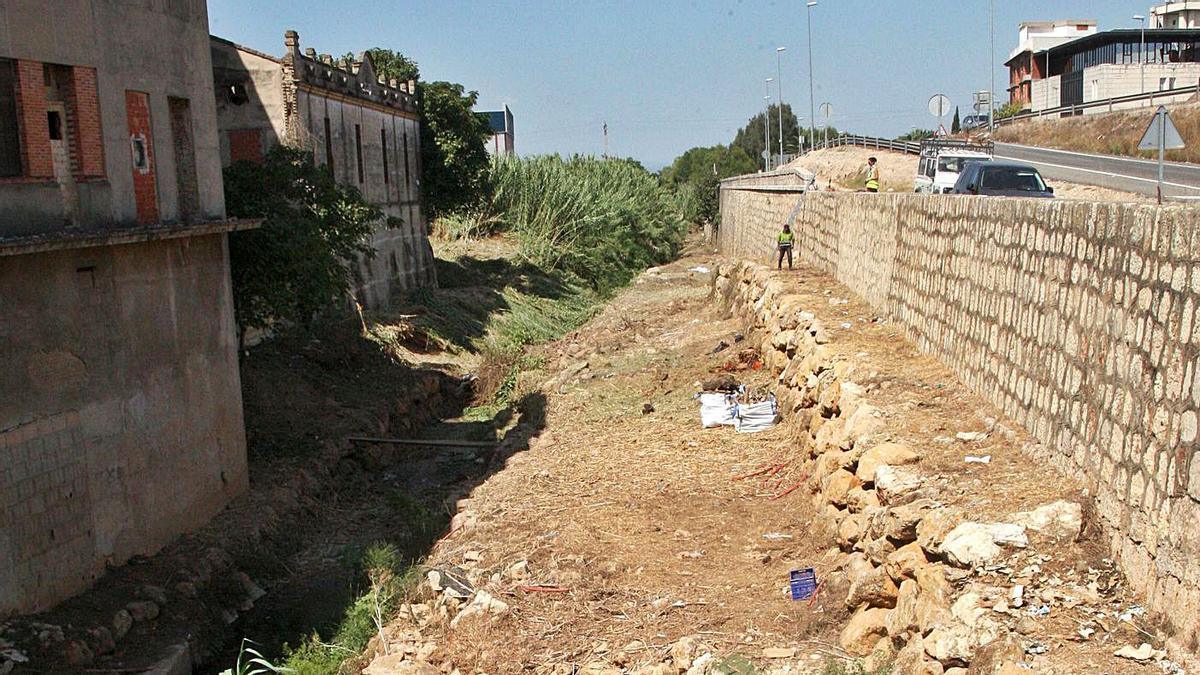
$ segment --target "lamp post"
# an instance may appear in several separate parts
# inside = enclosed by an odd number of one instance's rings
[[[1139,57],[1141,74],[1141,93],[1145,94],[1145,51],[1146,47],[1145,42],[1145,35],[1146,17],[1143,15],[1134,15],[1132,19],[1141,23],[1141,36]]]
[[[778,94],[779,116],[778,136],[779,140],[779,165],[783,164],[784,147],[783,124],[783,112],[782,107],[783,103],[782,94],[781,61],[781,56],[782,52],[786,51],[786,47],[781,46],[776,48],[777,60],[777,88]]]
[[[770,84],[774,78],[765,78],[765,88],[766,94],[763,98],[765,103],[764,134],[764,152],[765,172],[771,171],[771,145],[769,135],[770,124],[769,107],[771,98],[770,93]]]
[[[990,5],[990,17],[989,21],[990,33],[990,43],[989,60],[990,82],[988,96],[988,120],[989,138],[994,132],[994,116],[995,66],[995,0],[991,0]]]
[[[807,13],[808,43],[809,76],[810,92],[810,139],[815,147],[815,101],[813,77],[813,58],[812,35],[812,8],[818,5],[817,0],[810,0],[806,1]]]

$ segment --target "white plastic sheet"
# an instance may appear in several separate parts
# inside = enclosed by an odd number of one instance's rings
[[[736,424],[735,414],[736,406],[736,396],[719,393],[702,393],[697,395],[701,405],[700,413],[703,428],[712,428],[720,426],[732,426]]]
[[[754,433],[766,430],[775,426],[778,420],[777,407],[775,399],[773,395],[770,400],[752,404],[738,404],[735,415],[736,419],[735,428],[738,433]]]

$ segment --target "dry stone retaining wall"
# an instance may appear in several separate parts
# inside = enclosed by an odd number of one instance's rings
[[[1139,585],[1151,605],[1174,619],[1182,636],[1196,631],[1200,607],[1200,463],[1195,456],[1200,382],[1196,377],[1200,292],[1200,210],[1068,201],[824,193],[800,194],[771,188],[786,183],[778,177],[756,176],[723,182],[718,242],[724,254],[766,261],[772,257],[775,234],[784,221],[794,225],[799,259],[829,273],[903,327],[920,348],[944,360],[966,383],[1024,426],[1042,443],[1046,460],[1089,481],[1113,548],[1132,582]]]

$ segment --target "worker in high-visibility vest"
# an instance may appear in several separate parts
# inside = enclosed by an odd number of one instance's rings
[[[867,192],[878,193],[880,187],[879,170],[876,156],[868,158],[866,188]]]
[[[794,234],[790,229],[789,224],[784,224],[782,231],[778,234],[777,243],[779,254],[777,265],[777,269],[782,269],[782,264],[785,254],[786,256],[790,270],[793,266],[793,258],[792,251],[794,243]]]

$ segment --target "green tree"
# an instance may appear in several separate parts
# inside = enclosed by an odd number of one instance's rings
[[[401,53],[391,50],[379,48],[367,50],[377,73],[385,82],[395,78],[398,82],[417,81],[421,78],[418,64]]]
[[[961,132],[961,124],[959,108],[956,106],[954,114],[952,121],[951,134],[957,134]]]
[[[381,210],[365,201],[355,188],[338,184],[323,167],[315,165],[309,153],[279,145],[270,151],[262,164],[239,161],[224,171],[224,188],[228,215],[248,219],[264,219],[260,228],[233,233],[230,237],[231,276],[239,338],[249,328],[266,328],[281,324],[308,325],[317,315],[340,302],[351,291],[351,271],[348,263],[360,255],[371,256],[374,252],[368,240],[373,224],[383,216]]]
[[[1021,113],[1022,109],[1021,103],[1011,102],[997,109],[994,114],[995,119],[1005,119]]]
[[[764,148],[764,124],[769,114],[772,156],[778,153],[779,106],[771,105],[767,113],[759,113],[750,119],[745,126],[738,130],[732,144],[743,149],[755,162],[757,166],[762,166],[762,152]],[[783,104],[784,148],[787,154],[796,153],[800,136],[805,139],[805,147],[811,148],[813,144],[812,130],[808,127],[800,128],[790,105]],[[817,128],[815,134],[818,141],[824,138],[824,129]],[[830,127],[828,134],[831,138],[837,135],[837,129]]]
[[[695,222],[716,222],[719,214],[719,183],[721,179],[754,172],[758,165],[741,147],[717,145],[709,147],[696,147],[685,152],[663,171],[660,178],[663,184],[675,190],[679,202],[686,218]]]
[[[383,80],[417,81],[417,92],[422,104],[423,119],[421,128],[422,190],[428,216],[432,218],[478,206],[487,198],[489,190],[489,157],[485,146],[491,134],[487,119],[473,111],[478,95],[475,91],[467,92],[462,85],[448,82],[421,82],[418,63],[398,52],[381,48],[368,49],[377,73]]]
[[[472,111],[478,99],[477,91],[465,92],[462,85],[448,82],[433,82],[420,85],[424,114],[421,129],[421,141],[423,178],[422,188],[430,218],[479,206],[490,191],[490,158],[486,149],[486,140],[491,133],[486,117]]]
[[[897,141],[917,141],[933,137],[935,135],[935,131],[922,129],[914,129],[909,132],[896,138]]]

